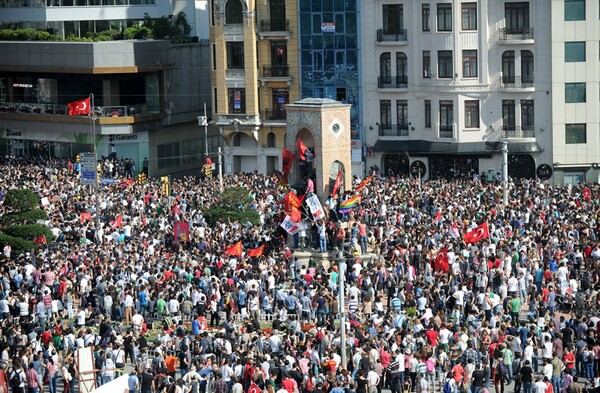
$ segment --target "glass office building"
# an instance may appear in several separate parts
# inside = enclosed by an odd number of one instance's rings
[[[359,35],[357,21],[357,16],[359,7],[358,0],[299,0],[299,7],[301,67],[301,90],[302,98],[329,98],[352,104],[351,115],[352,139],[359,139],[359,66],[358,55]]]

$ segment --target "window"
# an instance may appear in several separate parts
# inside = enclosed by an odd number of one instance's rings
[[[213,101],[214,99],[213,107],[214,113],[217,114],[218,112],[218,100],[217,91],[217,87],[213,87]]]
[[[179,165],[179,145],[178,141],[173,143],[163,144],[157,146],[157,163],[158,169],[162,169]]]
[[[529,2],[506,2],[505,5],[505,25],[508,33],[513,34],[517,34],[522,33],[530,27],[529,18]]]
[[[244,68],[244,46],[243,42],[226,42],[227,52],[227,69],[237,69]]]
[[[565,144],[583,144],[587,143],[587,139],[586,124],[565,124]]]
[[[534,100],[521,100],[521,126],[524,131],[533,131],[535,127],[534,126]]]
[[[476,78],[478,75],[477,54],[477,50],[463,50],[463,78]]]
[[[390,52],[385,52],[381,54],[380,59],[380,77],[382,82],[385,83],[391,83],[391,77],[392,79],[391,70],[391,56]]]
[[[228,88],[228,96],[229,112],[230,114],[241,113],[245,113],[245,88]]]
[[[453,101],[440,101],[440,136],[446,136],[444,137],[452,136],[454,119],[453,121]],[[450,133],[450,135],[447,134]]]
[[[423,69],[423,77],[426,78],[431,78],[431,56],[430,51],[423,51],[422,55]]]
[[[564,7],[565,21],[580,21],[585,20],[586,9],[585,4],[585,0],[564,0]]]
[[[400,4],[390,4],[386,5],[383,5],[383,34],[402,34],[404,29],[403,22],[403,6]]]
[[[586,103],[586,83],[565,83],[565,103]]]
[[[211,44],[212,54],[212,70],[215,71],[216,71],[216,46],[213,42],[213,44]]]
[[[407,83],[407,72],[408,66],[407,57],[405,53],[401,52],[396,52],[396,74],[401,82],[403,83]]]
[[[389,100],[380,100],[380,122],[381,126],[386,127],[388,127],[392,125],[391,106],[391,101]]]
[[[453,76],[452,51],[446,50],[438,51],[438,78],[452,78]]]
[[[438,31],[452,31],[452,4],[448,3],[437,4],[437,27]]]
[[[523,87],[532,86],[534,82],[534,60],[533,53],[528,50],[521,50],[521,73],[522,83]]]
[[[502,56],[502,84],[515,84],[515,54],[513,50],[505,51]]]
[[[432,111],[431,100],[426,100],[424,101],[425,109],[424,111],[425,115],[425,128],[431,128],[431,123]]]
[[[565,62],[586,62],[586,49],[585,42],[565,42]]]
[[[397,122],[398,128],[403,129],[408,129],[408,101],[406,100],[398,100],[396,101],[397,105]]]
[[[504,130],[513,131],[516,129],[515,108],[515,100],[502,100],[502,126]]]
[[[467,100],[464,105],[465,109],[465,128],[479,128],[480,123],[479,120],[480,116],[479,115],[479,100]]]
[[[225,24],[243,24],[243,8],[242,4],[240,0],[228,0],[225,7]]]
[[[462,26],[462,30],[468,31],[473,30],[477,30],[477,3],[473,2],[474,3],[462,3],[461,6]]]
[[[423,4],[422,7],[422,31],[430,31],[430,4]]]
[[[189,163],[196,162],[200,161],[204,153],[203,139],[199,138],[187,140],[181,142],[182,160],[181,160],[183,164]]]

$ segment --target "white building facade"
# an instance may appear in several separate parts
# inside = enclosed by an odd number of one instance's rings
[[[425,1],[397,0],[376,0],[362,7],[363,98],[366,162],[366,168],[376,167],[386,174],[430,178],[471,178],[477,174],[495,175],[502,172],[502,142],[508,142],[508,167],[510,175],[516,177],[552,176],[551,90],[550,9],[546,1],[466,0],[437,0]]]
[[[598,1],[572,0],[551,0],[552,78],[552,112],[554,181],[558,184],[563,184],[598,181],[600,161],[600,6]]]

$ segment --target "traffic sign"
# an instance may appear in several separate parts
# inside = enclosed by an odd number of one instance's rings
[[[92,185],[96,184],[97,180],[96,175],[97,169],[96,164],[95,153],[80,153],[81,175],[81,185]]]

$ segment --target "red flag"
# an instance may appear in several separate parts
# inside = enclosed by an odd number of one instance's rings
[[[286,187],[288,183],[287,182],[287,176],[282,173],[281,171],[275,170],[274,172],[278,180],[278,184],[283,187]]]
[[[587,201],[591,200],[591,192],[590,188],[587,187],[583,189],[583,198],[586,202]]]
[[[373,175],[370,176],[366,178],[357,186],[355,190],[356,192],[360,192],[368,183],[372,181],[373,177]]]
[[[47,245],[47,241],[45,235],[42,234],[42,235],[34,239],[34,243],[39,246],[43,245]]]
[[[469,232],[465,233],[464,238],[465,243],[475,243],[480,241],[485,238],[489,238],[489,229],[488,224],[489,223],[485,222]]]
[[[434,261],[434,271],[442,271],[446,274],[449,270],[448,250],[446,246],[438,251],[438,253]]]
[[[265,247],[265,244],[263,244],[257,248],[252,249],[247,252],[248,257],[259,257],[263,255]]]
[[[241,256],[242,254],[243,249],[242,245],[242,241],[238,241],[238,242],[228,248],[225,252],[226,255],[231,256]]]
[[[298,152],[299,160],[306,161],[306,151],[308,150],[305,144],[299,139],[297,140]]]
[[[282,148],[282,170],[283,174],[287,177],[287,176],[290,172],[291,171],[294,160],[296,158],[295,154],[284,148]]]
[[[82,212],[80,215],[80,223],[91,220],[92,216],[91,213],[87,212]]]
[[[122,226],[122,215],[118,215],[115,220],[116,221],[111,222],[111,228],[114,229]]]
[[[68,108],[68,115],[71,116],[84,115],[88,115],[91,113],[90,102],[90,97],[84,99],[72,102],[67,104]]]
[[[251,384],[249,388],[247,393],[262,393],[262,390],[253,382],[251,382]]]
[[[341,186],[342,180],[342,172],[341,168],[338,172],[334,185],[331,197],[334,198],[335,198],[337,192]]]
[[[297,196],[294,192],[290,191],[284,196],[283,200],[284,210],[290,217],[294,222],[299,222],[301,219],[301,213],[299,209],[302,202]]]

